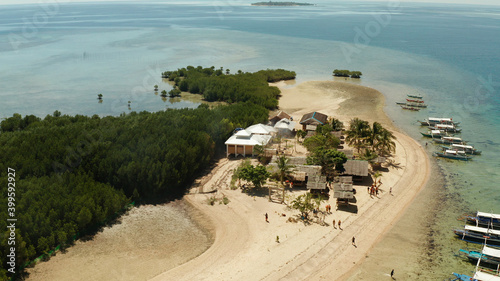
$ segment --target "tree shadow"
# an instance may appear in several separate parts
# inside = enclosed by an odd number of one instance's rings
[[[241,188],[243,193],[245,193],[250,196],[264,197],[268,197],[269,195],[269,188],[267,187],[250,187],[246,186],[248,187],[243,187]]]
[[[391,159],[389,159],[385,164],[386,167],[387,165],[387,168],[391,167],[393,168],[400,169],[404,168],[401,165],[401,163],[396,163],[395,160]]]

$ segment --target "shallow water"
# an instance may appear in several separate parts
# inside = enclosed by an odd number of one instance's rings
[[[499,95],[500,77],[500,7],[423,4],[354,2],[337,4],[321,1],[314,7],[251,7],[241,1],[193,2],[189,5],[155,3],[141,4],[123,3],[35,5],[14,5],[0,9],[0,86],[0,119],[16,113],[44,116],[58,110],[65,114],[116,115],[133,110],[159,111],[168,108],[195,107],[200,103],[167,99],[163,100],[152,91],[155,84],[168,91],[172,87],[161,80],[160,72],[190,65],[223,67],[232,70],[254,71],[265,68],[285,68],[298,72],[297,83],[310,80],[330,80],[333,68],[363,71],[363,78],[357,83],[375,88],[386,95],[386,111],[395,124],[422,144],[429,141],[421,137],[416,120],[430,117],[450,117],[462,122],[462,137],[484,152],[468,163],[438,159],[436,169],[443,173],[445,183],[432,179],[442,201],[432,222],[427,224],[425,241],[432,241],[433,247],[424,247],[422,255],[433,254],[432,271],[422,272],[417,261],[411,269],[413,275],[446,278],[452,270],[459,270],[461,265],[453,255],[463,244],[453,238],[451,228],[461,226],[456,219],[465,212],[480,210],[500,213],[500,193],[496,183],[500,182],[500,132]],[[407,94],[423,95],[430,108],[417,112],[402,111],[394,102],[404,100]],[[427,148],[430,155],[437,147],[429,143]],[[101,92],[104,96],[103,103],[98,103],[97,96]],[[465,271],[472,270],[471,266],[463,264]],[[421,222],[413,228],[422,228]],[[131,110],[126,106],[131,100]]]

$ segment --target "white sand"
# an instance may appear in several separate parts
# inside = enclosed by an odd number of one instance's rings
[[[215,242],[212,247],[200,256],[184,264],[162,274],[151,280],[334,280],[345,279],[353,268],[363,260],[369,251],[396,221],[429,179],[429,161],[426,154],[418,143],[400,132],[394,132],[398,139],[394,161],[397,167],[389,167],[382,177],[382,192],[379,198],[370,198],[365,186],[357,186],[357,213],[336,210],[325,219],[329,226],[321,226],[317,224],[287,223],[287,218],[298,213],[290,210],[284,205],[269,202],[265,196],[252,197],[237,190],[228,190],[227,185],[230,177],[225,177],[226,184],[219,186],[218,197],[222,193],[232,201],[227,205],[208,206],[206,201],[209,195],[196,193],[200,188],[185,198],[212,219],[216,232]],[[389,119],[380,111],[384,103],[383,96],[375,90],[345,83],[321,82],[307,82],[296,87],[283,89],[283,95],[280,101],[280,107],[298,120],[302,114],[312,111],[318,111],[346,121],[355,116],[370,121],[378,121],[387,126],[391,126]],[[237,166],[238,161],[222,160],[217,171],[221,175]],[[342,221],[343,230],[335,229],[330,225],[333,219]],[[266,212],[270,215],[268,224],[263,218]],[[351,243],[352,236],[356,237],[356,248]],[[281,217],[279,213],[285,213],[287,217]],[[295,190],[294,195],[304,192]],[[387,190],[392,187],[392,196]],[[277,235],[281,243],[275,242]],[[209,186],[207,190],[212,190],[214,186]],[[334,206],[333,198],[329,203]]]
[[[370,250],[392,226],[426,183],[429,173],[429,161],[421,146],[409,137],[399,132],[394,132],[398,139],[394,161],[397,165],[389,167],[382,177],[382,191],[379,197],[370,198],[365,186],[357,186],[357,213],[335,210],[326,217],[326,226],[315,224],[291,223],[286,220],[299,212],[287,209],[285,205],[269,202],[265,194],[248,195],[239,190],[229,190],[232,171],[241,161],[222,159],[207,177],[201,178],[188,196],[184,200],[202,214],[194,217],[214,229],[215,235],[213,245],[204,251],[210,242],[209,234],[189,232],[197,228],[184,219],[169,226],[164,217],[175,213],[168,209],[169,205],[140,207],[123,218],[123,223],[105,230],[89,242],[79,242],[65,254],[59,254],[48,262],[42,263],[30,270],[32,280],[299,280],[335,280],[346,279],[363,260]],[[289,89],[285,83],[278,83],[283,93],[279,106],[298,121],[303,113],[318,111],[346,122],[355,116],[370,122],[377,121],[392,129],[396,130],[382,110],[384,103],[383,96],[375,90],[347,83],[329,82],[307,82]],[[206,200],[214,195],[220,198],[225,194],[231,202],[227,205],[222,204],[208,205]],[[330,223],[333,219],[342,221],[342,230],[333,228]],[[303,189],[287,193],[293,196],[304,193]],[[356,237],[356,248],[351,243],[352,236]],[[263,219],[266,212],[269,216],[269,224]],[[334,207],[334,200],[330,199],[330,204]],[[391,186],[393,195],[388,192]],[[374,280],[381,279],[374,275]]]

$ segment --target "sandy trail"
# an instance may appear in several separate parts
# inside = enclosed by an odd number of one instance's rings
[[[208,216],[215,226],[216,237],[213,246],[200,256],[182,265],[157,276],[151,280],[336,280],[347,278],[354,267],[362,261],[373,246],[396,221],[426,183],[430,170],[429,161],[425,152],[417,142],[400,132],[395,132],[397,139],[396,152],[393,165],[382,175],[383,191],[379,197],[372,197],[365,191],[367,186],[355,186],[358,191],[357,213],[335,210],[325,218],[326,226],[316,224],[288,223],[286,218],[298,214],[284,205],[269,202],[265,195],[250,196],[238,190],[229,190],[227,185],[219,185],[219,190],[232,201],[228,204],[211,206],[206,204],[207,194],[189,194],[185,199]],[[280,101],[280,107],[292,115],[297,120],[305,113],[312,111],[319,111],[344,121],[356,117],[373,122],[378,121],[394,129],[390,121],[381,110],[384,103],[383,96],[375,90],[346,83],[320,82],[307,82],[296,87],[282,89],[283,95]],[[228,171],[234,169],[239,161],[222,160],[218,168],[219,175],[227,175],[225,181],[230,180]],[[342,220],[342,230],[334,229],[331,224],[332,219]],[[267,212],[270,216],[270,222],[266,223],[263,216]],[[294,197],[304,191],[288,192]],[[356,248],[351,243],[352,236],[356,237]],[[334,206],[333,198],[322,206],[329,203]],[[302,100],[307,93],[308,103]],[[388,192],[392,186],[392,195]],[[279,244],[275,241],[279,235]]]

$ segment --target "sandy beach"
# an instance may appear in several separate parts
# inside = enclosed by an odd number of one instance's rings
[[[275,84],[282,89],[279,107],[298,121],[303,114],[313,111],[318,111],[346,122],[355,117],[372,122],[377,121],[393,131],[397,139],[393,163],[383,171],[381,192],[378,197],[368,195],[365,186],[357,186],[356,205],[357,212],[336,210],[326,216],[325,225],[288,222],[288,218],[297,216],[298,211],[289,209],[286,205],[270,202],[265,194],[246,194],[239,189],[231,190],[230,185],[232,171],[240,164],[241,160],[221,159],[208,175],[198,180],[184,200],[186,204],[196,210],[197,215],[186,216],[205,225],[189,225],[184,219],[180,229],[198,228],[198,235],[177,234],[165,230],[166,224],[162,216],[168,216],[169,205],[140,207],[122,218],[123,222],[99,233],[91,241],[79,242],[64,254],[59,253],[56,257],[29,270],[32,280],[256,280],[345,280],[356,274],[356,269],[367,257],[371,251],[409,206],[426,184],[430,174],[430,162],[424,150],[417,142],[397,130],[383,112],[384,96],[376,90],[344,82],[312,81],[291,87],[283,82]],[[141,230],[139,235],[123,240],[118,239],[137,228],[137,224],[129,222],[129,217],[139,216],[135,219],[139,222],[148,216],[152,218],[146,221],[151,229]],[[389,279],[390,267],[382,262],[378,271],[369,280]],[[219,198],[226,196],[230,203],[209,205],[207,200],[212,196]],[[287,197],[303,194],[304,190],[287,191]],[[332,220],[342,221],[342,229],[332,227]],[[177,241],[178,245],[163,241],[186,237]],[[326,204],[336,205],[331,197],[328,202],[322,203],[321,210]],[[269,216],[269,222],[264,221],[266,212]],[[351,244],[353,236],[356,240],[355,246]]]
[[[406,135],[396,131],[397,143],[394,161],[397,165],[389,167],[387,172],[383,173],[383,191],[379,197],[372,197],[365,191],[365,187],[358,187],[359,193],[356,213],[337,210],[326,216],[327,225],[294,223],[287,222],[288,217],[298,214],[283,205],[269,202],[265,196],[250,196],[238,190],[232,190],[211,184],[205,185],[206,191],[217,189],[218,196],[226,195],[232,201],[227,205],[207,206],[206,199],[213,195],[200,194],[201,188],[184,198],[210,217],[213,222],[216,234],[215,241],[211,248],[197,258],[156,277],[152,280],[339,280],[348,278],[357,265],[363,261],[371,249],[394,224],[427,182],[429,175],[429,161],[426,154],[420,145]],[[393,126],[382,110],[384,103],[383,96],[375,90],[347,83],[331,82],[307,82],[295,87],[287,87],[285,83],[278,83],[283,94],[280,100],[280,108],[291,114],[297,121],[305,112],[318,111],[346,122],[355,116],[370,121],[378,121],[394,130]],[[226,164],[233,168],[238,161],[224,159],[218,166],[221,174]],[[342,230],[333,228],[330,222],[334,219],[342,221]],[[264,213],[270,214],[270,223],[265,223]],[[356,248],[351,243],[352,236],[356,237]],[[332,199],[325,204],[334,204]],[[392,186],[392,196],[388,191]],[[279,235],[279,244],[275,241]],[[303,102],[306,95],[308,102]],[[291,193],[297,195],[300,191]]]

